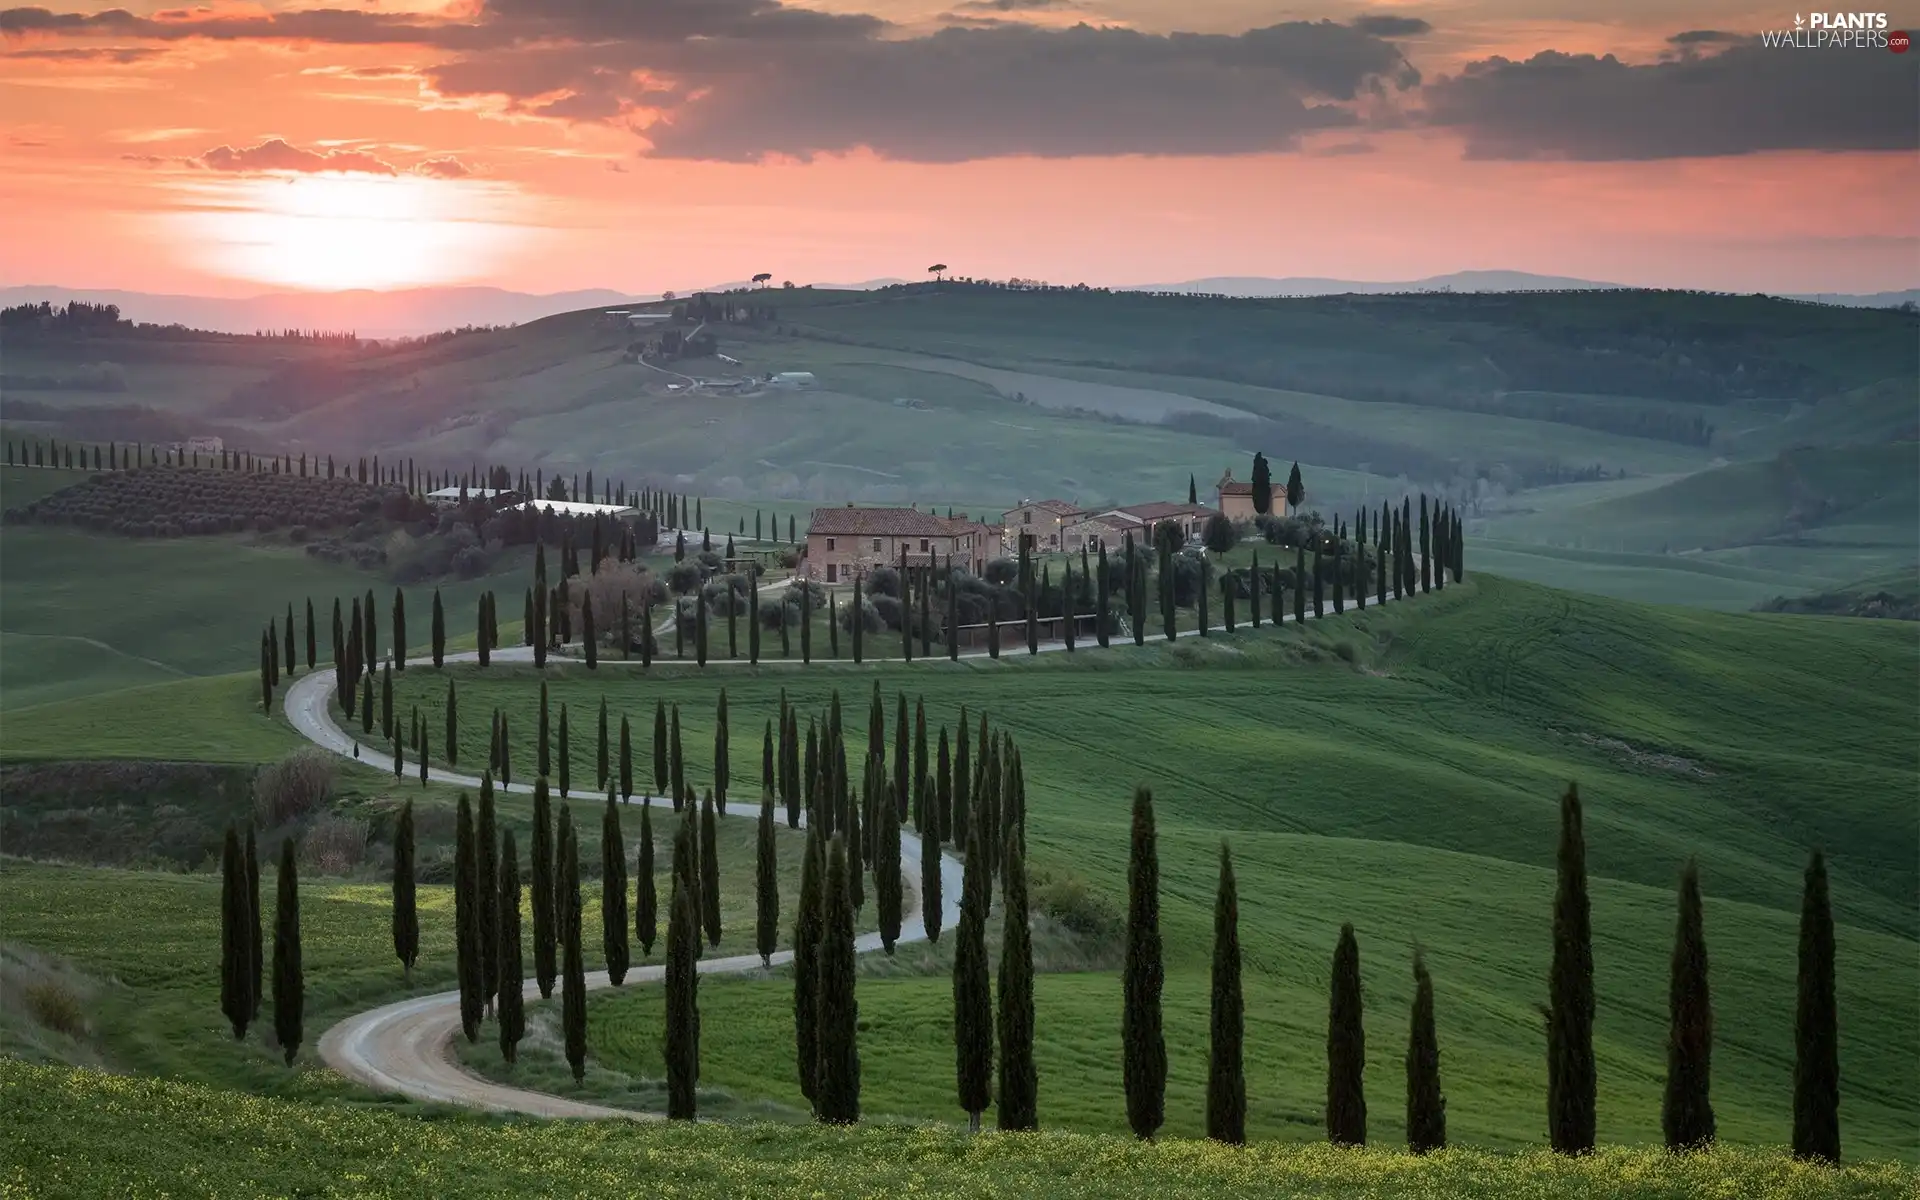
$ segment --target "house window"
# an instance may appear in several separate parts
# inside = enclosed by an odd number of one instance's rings
[[[879,551],[882,549],[882,539],[878,538],[874,538],[872,541],[872,550]]]
[[[832,551],[836,549],[835,538],[831,537],[828,537],[825,544],[828,551]]]
[[[929,548],[929,539],[921,538],[919,547],[921,552],[927,552]]]
[[[836,568],[837,564],[831,563],[826,564],[826,582],[830,584],[837,582],[836,575]]]
[[[1031,524],[1033,519],[1031,510],[1026,510],[1023,515],[1022,522],[1024,524]]]

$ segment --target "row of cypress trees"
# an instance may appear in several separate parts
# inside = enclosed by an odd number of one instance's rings
[[[250,824],[243,844],[236,828],[230,824],[225,835],[222,859],[220,966],[220,1004],[236,1040],[244,1039],[249,1025],[258,1018],[263,998],[263,946],[256,833]],[[290,836],[282,840],[278,870],[271,983],[274,1041],[291,1067],[303,1040],[304,984],[295,839]]]

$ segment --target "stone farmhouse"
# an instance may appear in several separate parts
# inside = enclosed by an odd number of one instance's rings
[[[1258,515],[1254,507],[1252,483],[1234,480],[1229,468],[1216,485],[1219,510],[1234,522],[1251,521]],[[1288,515],[1287,493],[1284,482],[1271,489],[1271,503],[1269,515],[1282,518]]]
[[[987,560],[997,554],[998,540],[988,526],[961,513],[949,519],[920,509],[849,506],[815,509],[810,519],[802,571],[808,579],[828,584],[848,583],[878,566],[899,566],[903,560],[910,567],[952,562],[975,574],[983,574]]]
[[[1023,544],[1030,553],[1057,553],[1066,547],[1063,539],[1065,527],[1087,515],[1079,506],[1056,498],[1036,501],[1023,501],[1021,505],[1003,513],[1004,549],[1007,554],[1017,554]]]

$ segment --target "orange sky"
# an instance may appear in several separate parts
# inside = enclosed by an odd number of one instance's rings
[[[1683,19],[1661,4],[1505,3],[1307,8],[1228,0],[1194,9],[1154,0],[922,5],[834,0],[817,11],[884,17],[883,43],[929,38],[949,14],[1036,27],[1042,37],[1077,21],[1128,26],[1146,35],[1112,81],[1097,62],[1050,94],[1029,78],[1028,113],[954,113],[951,97],[918,94],[920,65],[892,73],[894,45],[878,46],[848,138],[873,124],[883,149],[841,148],[835,123],[842,66],[819,67],[789,41],[769,40],[751,85],[777,100],[729,105],[742,77],[669,46],[635,59],[567,61],[561,87],[521,81],[526,51],[487,62],[484,51],[348,38],[179,35],[192,22],[312,7],[217,4],[137,28],[48,29],[41,19],[0,19],[0,281],[233,295],[262,290],[478,282],[534,292],[600,286],[642,292],[743,278],[762,270],[799,282],[918,276],[934,260],[967,275],[1126,284],[1234,274],[1401,280],[1467,268],[1507,268],[1645,284],[1791,291],[1896,289],[1920,284],[1920,158],[1901,121],[1863,134],[1846,128],[1854,93],[1829,99],[1835,116],[1747,144],[1741,88],[1764,89],[1772,59],[1725,83],[1719,108],[1673,122],[1695,130],[1676,146],[1640,146],[1664,101],[1631,95],[1652,74],[1598,70],[1579,95],[1509,91],[1481,101],[1444,83],[1494,55],[1607,54],[1642,67],[1679,55],[1668,38],[1687,29],[1749,36],[1787,20],[1748,3],[1693,4]],[[1344,23],[1370,12],[1408,17],[1429,28],[1380,42],[1420,76],[1330,99],[1299,85],[1337,119],[1292,139],[1184,155],[1167,147],[1212,136],[1204,115],[1189,115],[1175,30],[1230,35],[1292,19]],[[595,0],[509,0],[542,43],[597,40],[566,24]],[[424,72],[465,56],[507,92],[445,95]],[[1918,53],[1887,67],[1885,51],[1844,50],[1878,71],[1891,102],[1914,104]],[[364,13],[423,12],[483,29],[508,4],[478,0],[453,9],[378,1]],[[1777,87],[1808,90],[1783,112],[1830,103],[1808,57],[1790,61]],[[621,114],[537,115],[554,97],[580,107],[610,77]],[[1079,150],[1078,131],[1102,126],[1097,106],[1142,105]],[[646,124],[663,117],[691,146],[655,153]],[[1256,98],[1297,78],[1285,63],[1248,84]],[[1036,153],[1005,154],[1034,124],[1053,139]],[[1166,137],[1133,150],[1130,128],[1155,127],[1165,113]],[[760,19],[774,0],[736,0]],[[1516,95],[1541,116],[1510,116]],[[928,105],[922,138],[913,105]]]

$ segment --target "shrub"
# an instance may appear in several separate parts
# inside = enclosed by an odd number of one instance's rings
[[[862,620],[862,630],[867,633],[878,633],[885,627],[874,599],[863,597],[858,607]],[[856,610],[854,605],[850,603],[840,607],[838,617],[840,628],[851,633],[853,627],[853,615]],[[891,601],[895,609],[897,615],[898,601]],[[881,601],[890,601],[891,597],[882,597]]]
[[[758,604],[758,619],[765,629],[777,631],[782,627],[783,622],[789,626],[797,625],[799,620],[799,609],[778,598],[764,598]]]
[[[676,595],[685,596],[690,594],[699,587],[704,577],[700,564],[694,558],[675,563],[668,571],[666,581],[668,589]]]
[[[262,769],[255,779],[253,792],[256,820],[265,828],[275,828],[303,818],[325,806],[334,784],[334,756],[310,746],[294,752],[277,763]]]
[[[305,871],[321,875],[342,875],[359,865],[364,856],[368,841],[369,823],[364,819],[326,815],[315,821],[301,839],[299,847]]]
[[[1232,523],[1224,514],[1216,513],[1208,519],[1204,528],[1203,541],[1209,551],[1216,554],[1225,554],[1233,549],[1237,541],[1237,533]]]
[[[1035,911],[1045,914],[1066,928],[1098,945],[1117,943],[1124,931],[1124,916],[1114,902],[1103,893],[1092,889],[1084,878],[1073,872],[1057,867],[1034,868],[1030,876],[1030,901]]]
[[[36,1023],[47,1029],[72,1037],[79,1037],[87,1029],[84,1006],[78,991],[64,981],[53,979],[41,979],[28,984],[24,989],[23,996],[27,1009]]]
[[[881,565],[873,568],[866,574],[864,590],[869,596],[895,598],[900,595],[900,583],[898,571],[893,567]]]
[[[798,568],[801,556],[797,550],[785,549],[779,552],[777,559],[781,567],[790,570]]]
[[[1018,564],[1015,560],[1003,557],[990,560],[986,565],[984,577],[988,583],[1004,587],[1017,581],[1019,573]]]

